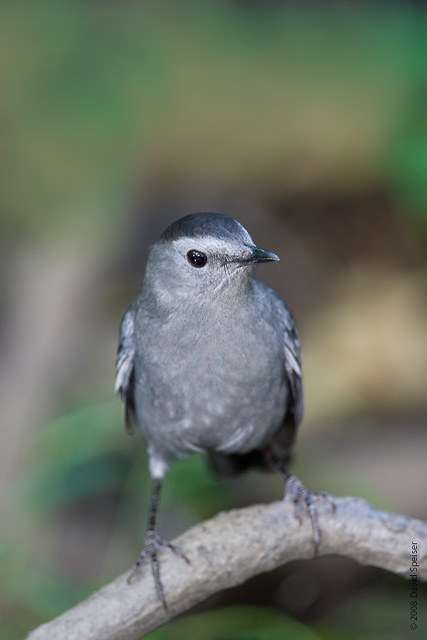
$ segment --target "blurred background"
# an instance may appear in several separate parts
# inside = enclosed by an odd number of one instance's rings
[[[175,2],[3,0],[0,6],[0,223],[0,522],[0,610],[2,639],[19,640],[33,627],[65,610],[132,565],[143,544],[149,497],[147,462],[142,439],[124,434],[121,403],[113,395],[114,363],[120,319],[141,286],[148,246],[170,222],[192,211],[217,211],[239,219],[258,244],[280,254],[281,263],[260,267],[257,275],[284,297],[296,317],[302,342],[306,407],[292,469],[309,489],[365,497],[377,507],[426,520],[427,286],[427,9],[422,2],[320,2],[248,1]],[[409,638],[409,581],[335,557],[292,564],[219,595],[192,613],[150,635],[153,640],[186,637],[209,639],[284,638]],[[223,509],[281,498],[283,490],[278,477],[254,473],[224,482],[213,478],[201,455],[173,465],[167,478],[160,513],[160,534],[170,538]],[[426,589],[419,596],[420,634],[427,623]]]

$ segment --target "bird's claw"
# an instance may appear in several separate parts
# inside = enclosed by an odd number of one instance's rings
[[[320,531],[317,510],[312,498],[317,499],[327,500],[335,513],[336,507],[335,502],[331,496],[323,492],[309,492],[295,476],[290,475],[286,482],[285,499],[291,499],[295,504],[298,520],[301,525],[303,514],[307,509],[310,517],[312,527],[314,544],[314,554],[317,555],[320,542]]]
[[[311,497],[316,499],[317,500],[324,500],[329,503],[334,514],[336,511],[336,505],[335,501],[331,495],[327,493],[322,491],[323,492],[310,492]]]
[[[146,559],[150,559],[157,595],[166,610],[167,608],[164,592],[160,576],[160,571],[158,559],[158,553],[161,548],[166,547],[175,553],[190,564],[190,561],[181,548],[174,545],[168,541],[161,539],[156,532],[152,530],[148,530],[146,535],[145,546],[139,557],[133,566],[127,578],[127,583],[130,584],[135,574]]]

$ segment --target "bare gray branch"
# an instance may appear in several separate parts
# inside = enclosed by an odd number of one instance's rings
[[[52,621],[42,625],[30,633],[28,640],[135,640],[215,593],[243,582],[253,576],[298,559],[310,559],[313,555],[312,531],[308,517],[300,526],[291,502],[283,501],[223,513],[190,529],[175,541],[185,552],[192,562],[189,566],[174,554],[166,551],[161,553],[161,569],[168,607],[166,612],[156,595],[150,566],[144,566],[130,587],[126,582],[127,574],[123,574],[79,604]],[[338,498],[335,514],[326,501],[317,501],[321,534],[319,556],[335,554],[353,559],[362,564],[377,566],[409,579],[410,557],[413,541],[418,543],[418,578],[427,580],[427,523],[404,516],[377,510],[360,498]]]

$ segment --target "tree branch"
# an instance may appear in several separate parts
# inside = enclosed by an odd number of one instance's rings
[[[259,573],[268,571],[297,559],[313,558],[313,542],[310,521],[307,516],[300,526],[291,501],[283,501],[265,505],[259,505],[223,513],[192,528],[175,541],[191,559],[191,565],[166,550],[160,553],[161,572],[168,608],[166,612],[156,595],[150,567],[145,565],[130,586],[126,582],[127,574],[123,574],[79,604],[52,621],[42,625],[30,633],[28,640],[135,640],[219,591],[239,584]],[[351,558],[362,564],[376,566],[410,578],[412,543],[418,543],[417,575],[419,579],[427,580],[427,523],[404,516],[377,510],[360,498],[338,498],[335,514],[326,500],[317,501],[321,538],[318,556],[335,554]]]

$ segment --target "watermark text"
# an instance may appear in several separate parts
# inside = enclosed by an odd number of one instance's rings
[[[412,631],[416,630],[418,626],[418,571],[419,567],[418,560],[418,542],[412,542],[411,553],[410,555],[411,561],[409,572],[410,586],[410,622],[409,626]]]

